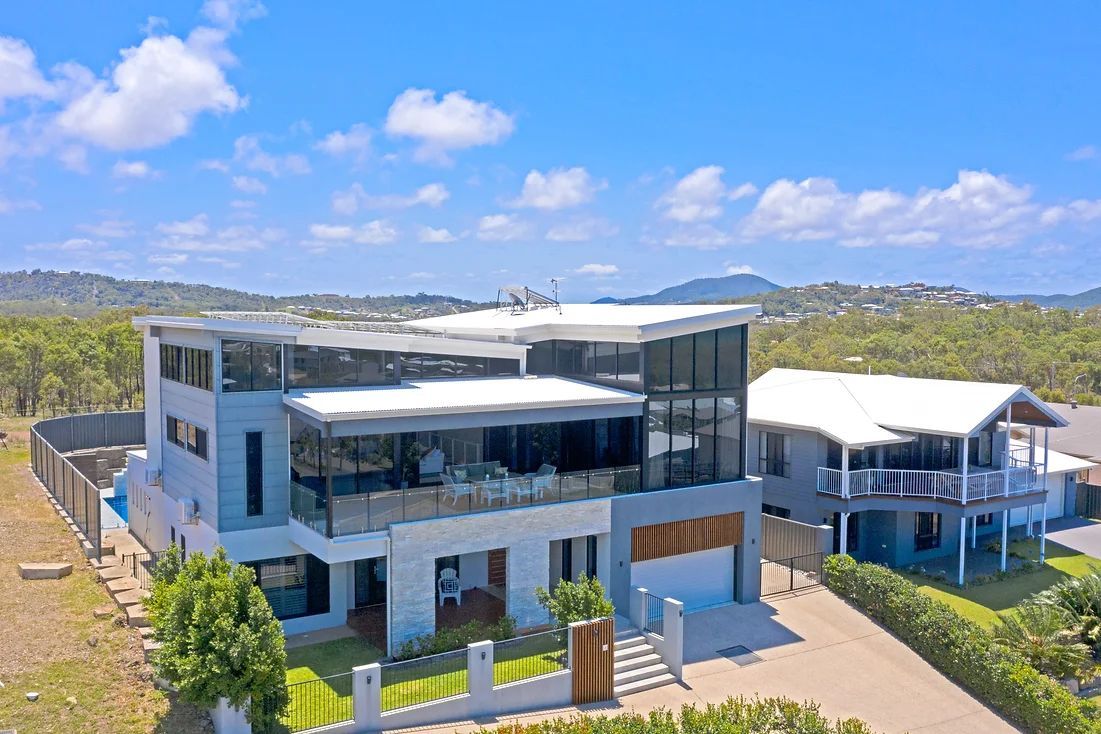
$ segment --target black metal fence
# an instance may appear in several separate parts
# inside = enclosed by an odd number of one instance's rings
[[[643,631],[662,636],[664,635],[664,599],[648,592],[645,594],[643,616]]]
[[[821,585],[823,581],[822,565],[823,561],[823,554],[819,552],[778,560],[761,560],[761,596],[765,596],[796,591]]]
[[[167,551],[155,551],[157,552],[137,553],[123,556],[123,565],[127,567],[138,582],[141,589],[148,590],[152,589],[156,564],[164,557]]]
[[[562,628],[494,643],[493,663],[493,684],[497,686],[515,682],[568,669],[568,628]]]
[[[463,694],[469,693],[467,650],[462,650],[405,661],[381,666],[381,710],[385,712]]]
[[[263,729],[258,726],[252,728],[256,734],[290,734],[352,721],[354,717],[353,710],[353,674],[349,672],[287,684],[287,691],[289,703],[286,712],[278,717],[276,725]],[[270,700],[259,703],[266,720],[271,717],[273,705]]]

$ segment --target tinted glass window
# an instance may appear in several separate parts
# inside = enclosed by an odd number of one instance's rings
[[[673,390],[692,390],[694,376],[693,355],[693,335],[684,335],[673,338],[672,343],[672,366],[671,381]]]
[[[648,488],[660,488],[669,486],[669,478],[671,431],[671,403],[667,401],[654,401],[649,403],[649,410],[647,418],[648,465]]]
[[[742,421],[740,401],[732,397],[717,398],[716,409],[716,430],[717,434],[716,449],[718,457],[718,479],[723,482],[743,478],[741,435]]]
[[[293,363],[290,373],[291,384],[296,387],[312,387],[320,385],[320,352],[319,347],[306,345],[295,345],[293,352]]]
[[[251,368],[250,343],[241,341],[222,341],[222,387],[223,393],[250,390],[250,374]]]
[[[281,362],[282,346],[277,344],[259,343],[253,342],[251,346],[251,366],[252,390],[276,390],[281,388],[282,380],[282,366]]]
[[[669,390],[670,382],[670,352],[671,344],[668,338],[646,343],[646,374],[645,387],[647,392],[663,392]]]
[[[554,371],[554,340],[533,343],[528,351],[526,368],[527,373],[539,375],[552,374]]]
[[[670,484],[674,486],[688,485],[693,482],[695,436],[693,430],[692,400],[678,400],[672,402],[670,418],[671,447],[670,458]]]
[[[716,385],[715,371],[716,359],[716,331],[710,331],[695,334],[695,390],[702,390],[714,389]]]
[[[598,377],[613,378],[617,378],[617,345],[613,342],[597,342],[595,345],[595,375]]]
[[[246,512],[247,516],[263,515],[263,433],[258,431],[245,433],[246,444],[245,451],[246,479]]]
[[[557,340],[556,372],[561,375],[577,375],[592,374],[585,372],[586,364],[585,365],[588,342]]]
[[[358,350],[357,358],[358,362],[358,384],[367,385],[387,384],[393,382],[393,376],[392,359],[387,359],[389,353],[373,350]]]
[[[694,400],[694,424],[695,442],[694,465],[694,482],[699,483],[715,481],[715,400],[709,398]]]
[[[401,374],[401,379],[419,379],[422,375],[422,355],[418,353],[403,353],[400,358]]]
[[[740,388],[745,386],[745,377],[743,357],[743,343],[746,326],[736,326],[718,330],[717,337],[718,388]]]
[[[519,360],[495,358],[488,358],[487,374],[490,376],[519,376],[520,364]]]
[[[322,347],[319,351],[319,386],[351,386],[357,383],[358,364],[356,354],[350,349],[327,347]]]
[[[618,379],[626,381],[641,382],[639,371],[640,367],[640,345],[636,343],[619,343],[618,348],[617,369],[618,375]]]

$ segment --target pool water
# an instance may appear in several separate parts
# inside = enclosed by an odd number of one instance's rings
[[[127,495],[120,495],[122,496],[105,497],[104,500],[120,517],[124,522],[128,522],[128,510]]]

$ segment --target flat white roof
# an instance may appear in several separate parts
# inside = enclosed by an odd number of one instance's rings
[[[749,387],[748,420],[820,431],[852,446],[891,442],[886,438],[875,440],[874,425],[893,433],[906,432],[956,436],[968,435],[997,419],[1008,403],[1027,403],[1033,420],[1014,419],[1014,423],[1027,423],[1042,419],[1056,426],[1066,425],[1065,421],[1022,385],[899,377],[891,375],[871,375],[774,368],[756,380]],[[856,441],[840,440],[845,435],[859,437]]]
[[[748,323],[761,311],[758,305],[632,305],[610,304],[564,304],[559,307],[544,307],[523,311],[513,311],[509,309],[491,309],[413,320],[410,325],[452,335],[504,336],[532,341],[551,338],[588,338],[624,341],[645,341],[678,334]]]
[[[524,376],[520,377],[427,379],[403,381],[400,385],[350,388],[292,390],[283,397],[286,405],[322,421],[337,421],[400,417],[462,414],[467,413],[611,405],[638,404],[640,408],[645,396],[636,393],[553,376]]]

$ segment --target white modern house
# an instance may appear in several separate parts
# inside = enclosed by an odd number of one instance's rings
[[[223,545],[234,560],[254,566],[259,583],[289,634],[351,623],[387,649],[445,624],[511,614],[522,629],[547,623],[533,590],[584,573],[600,578],[625,615],[632,585],[681,600],[689,610],[724,603],[754,601],[758,596],[761,482],[746,475],[747,324],[759,310],[753,306],[558,305],[517,288],[513,302],[499,308],[403,323],[323,322],[281,313],[209,313],[200,318],[147,316],[133,320],[145,339],[146,449],[129,457],[129,528],[153,551],[175,542],[188,552]]]
[[[1048,432],[1068,422],[1024,386],[784,369],[772,369],[749,385],[749,470],[762,477],[764,512],[814,524],[832,524],[835,529],[835,550],[874,562],[898,567],[953,554],[959,555],[958,582],[965,580],[965,548],[976,546],[978,536],[1001,532],[1003,570],[1008,527],[1025,524],[1030,535],[1038,522],[1042,555],[1047,519],[1073,513],[1076,474],[1092,463],[1052,451],[1048,445]],[[1019,438],[1007,440],[1009,426]]]

